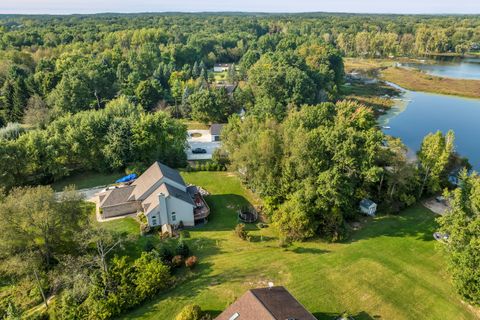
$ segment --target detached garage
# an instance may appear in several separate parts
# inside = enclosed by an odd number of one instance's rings
[[[221,140],[221,133],[224,126],[224,124],[212,124],[210,128],[211,140],[213,142],[217,142]]]

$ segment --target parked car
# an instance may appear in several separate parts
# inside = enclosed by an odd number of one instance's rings
[[[194,148],[196,149],[192,149],[192,153],[195,154],[203,154],[207,153],[207,150],[203,148]]]

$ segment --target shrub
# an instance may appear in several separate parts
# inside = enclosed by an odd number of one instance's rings
[[[144,251],[149,252],[153,250],[155,248],[153,243],[151,239],[149,238],[147,238],[147,240],[144,245],[143,248]]]
[[[198,262],[198,258],[195,256],[192,256],[188,257],[185,261],[185,266],[189,268],[193,268]]]
[[[184,227],[184,222],[181,220],[180,219],[178,226],[178,228],[183,229]]]
[[[202,312],[201,308],[197,305],[186,305],[176,317],[175,320],[201,320],[202,318]]]
[[[261,223],[257,223],[257,227],[260,229],[269,227],[268,226],[268,225],[264,223],[260,222]]]
[[[160,259],[164,262],[169,264],[172,263],[172,259],[173,259],[174,255],[173,251],[170,248],[163,246],[159,249],[158,255],[159,254]]]
[[[139,212],[137,215],[137,219],[142,223],[146,223],[145,224],[147,223],[147,218],[143,212]]]
[[[151,230],[151,229],[149,225],[145,223],[141,223],[140,226],[140,231],[142,235],[145,234],[149,233]]]
[[[176,255],[180,255],[182,257],[186,257],[188,256],[190,252],[189,248],[185,242],[184,243],[183,239],[180,239],[178,242],[177,246],[175,250]]]
[[[229,163],[228,154],[227,156],[226,152],[221,149],[217,149],[213,152],[212,159],[213,163],[215,163],[216,164],[219,171],[220,171],[227,168],[226,167]]]
[[[238,237],[243,240],[247,240],[248,238],[248,233],[245,229],[245,224],[241,223],[239,225],[238,223],[235,229],[235,232]]]
[[[180,237],[183,238],[190,238],[190,234],[188,230],[182,230],[180,233]]]
[[[181,255],[177,255],[172,258],[171,262],[174,267],[180,267],[182,265],[183,259]]]

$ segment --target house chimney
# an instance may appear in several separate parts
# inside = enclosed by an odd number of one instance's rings
[[[159,211],[160,221],[160,225],[168,224],[168,215],[167,206],[166,197],[164,193],[160,193],[158,194],[159,200]]]

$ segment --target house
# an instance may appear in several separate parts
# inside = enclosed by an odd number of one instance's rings
[[[318,320],[308,311],[282,286],[254,289],[249,290],[217,317],[216,320],[288,320],[292,319],[299,320]]]
[[[226,124],[212,124],[210,128],[211,141],[214,142],[220,141],[221,139],[221,134],[222,130],[225,125]]]
[[[228,95],[231,97],[235,91],[237,87],[237,85],[235,84],[230,84],[220,83],[215,85],[215,88],[220,90],[221,89],[225,89]]]
[[[360,208],[361,212],[370,216],[375,216],[375,215],[377,208],[377,204],[371,200],[369,199],[364,199],[360,201]]]
[[[143,212],[146,217],[149,226],[161,226],[166,224],[177,225],[181,222],[186,226],[192,226],[200,222],[206,221],[210,211],[208,206],[196,186],[187,186],[178,171],[156,161],[137,179],[132,183],[108,188],[99,194],[98,208],[103,218],[119,216]]]
[[[214,64],[214,72],[223,72],[228,71],[228,70],[232,64],[226,63],[217,63],[219,64]]]

